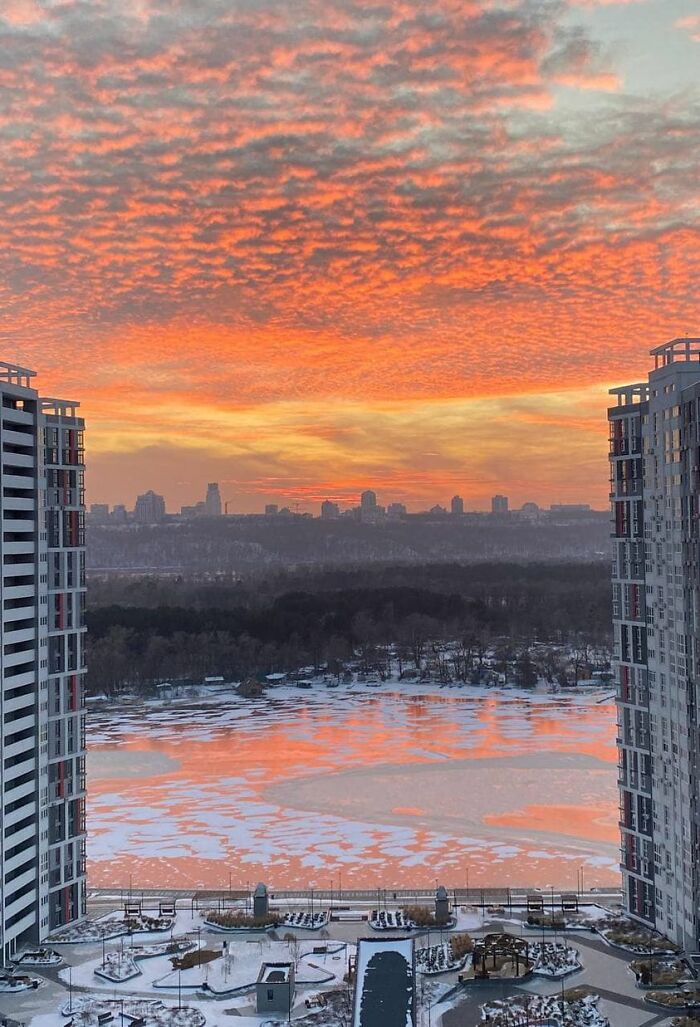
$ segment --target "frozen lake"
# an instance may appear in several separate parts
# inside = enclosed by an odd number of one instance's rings
[[[88,768],[89,885],[127,887],[131,875],[134,887],[239,887],[263,879],[278,887],[355,887],[432,885],[436,878],[453,887],[503,885],[576,886],[578,869],[583,866],[586,886],[619,883],[614,706],[596,696],[551,696],[504,690],[413,686],[400,693],[395,686],[304,691],[276,688],[266,700],[246,701],[229,694],[208,702],[149,704],[90,714]]]

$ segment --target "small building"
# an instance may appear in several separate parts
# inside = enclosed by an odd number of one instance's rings
[[[294,964],[290,962],[263,962],[256,984],[256,1013],[279,1012],[289,1015],[294,1000],[295,984]]]
[[[435,919],[438,924],[446,924],[450,919],[450,906],[448,894],[446,889],[442,884],[436,889],[435,902]]]
[[[526,900],[528,913],[533,913],[542,912],[544,908],[544,900],[541,893],[528,893]]]
[[[263,883],[258,883],[255,888],[253,895],[253,916],[257,918],[267,917],[269,910],[269,898],[267,886]]]

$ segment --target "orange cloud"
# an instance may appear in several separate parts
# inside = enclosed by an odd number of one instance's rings
[[[95,456],[90,496],[115,496],[138,467],[144,487],[165,453],[171,483],[187,458],[227,479],[293,485],[307,495],[344,494],[368,476],[392,478],[395,495],[414,501],[457,485],[479,497],[485,469],[467,448],[455,450],[452,436],[479,440],[505,488],[527,477],[544,500],[567,491],[605,498],[602,433],[550,401],[557,392],[570,396],[643,370],[646,347],[693,324],[700,257],[695,172],[700,141],[700,120],[691,99],[631,98],[609,48],[579,24],[565,0],[437,0],[429,9],[419,0],[399,0],[383,6],[352,0],[302,0],[292,8],[265,0],[250,6],[187,0],[171,7],[148,0],[100,0],[87,20],[77,0],[46,6],[13,0],[0,11],[0,90],[0,290],[6,355],[36,365],[51,390],[83,398]],[[482,418],[509,425],[510,408],[519,433],[492,432],[529,448],[517,464],[482,431]],[[558,448],[574,436],[583,448],[574,486]],[[536,424],[520,398],[535,396],[549,415]]]

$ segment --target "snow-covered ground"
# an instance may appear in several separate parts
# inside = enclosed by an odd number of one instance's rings
[[[556,1024],[562,1027],[610,1027],[609,1021],[598,1009],[597,996],[590,996],[574,1002],[566,1002],[555,996],[545,996],[534,994],[526,997],[519,997],[503,1000],[492,1000],[481,1006],[482,1021],[488,1022],[489,1027],[521,1027],[524,1022]]]
[[[120,992],[159,995],[166,991],[177,993],[179,989],[189,992],[203,989],[214,994],[241,991],[254,985],[263,962],[297,962],[297,986],[334,986],[341,982],[347,969],[348,949],[344,943],[330,942],[318,945],[311,943],[273,941],[262,935],[253,940],[228,940],[215,947],[211,941],[202,944],[202,949],[218,951],[218,957],[181,971],[174,970],[170,956],[164,954],[134,961],[138,976],[121,984],[114,979],[100,979],[102,968],[102,954],[94,956],[75,966],[61,970],[58,975],[64,983],[96,992],[105,991],[113,994],[116,986]],[[111,966],[122,959],[121,949],[117,948],[113,953],[107,952],[107,959]],[[130,949],[124,944],[124,961],[131,961]],[[326,952],[313,952],[314,948],[325,948]]]
[[[468,962],[471,957],[467,954],[459,959],[454,958],[450,942],[449,940],[434,945],[416,948],[416,969],[421,973],[430,975],[443,973],[463,968]]]
[[[558,980],[582,969],[578,950],[563,943],[555,943],[547,941],[543,942],[529,942],[529,952],[535,963],[534,970],[535,974],[549,979]]]
[[[140,971],[135,961],[128,951],[123,953],[118,951],[106,953],[105,960],[93,971],[96,975],[112,983],[122,983],[140,975]]]
[[[0,972],[0,993],[5,994],[13,994],[37,988],[41,983],[41,979],[17,972],[18,973],[8,973]]]
[[[401,909],[397,910],[372,910],[369,916],[369,925],[373,930],[379,931],[413,930],[416,926],[413,920],[407,917]]]
[[[13,958],[13,962],[19,967],[37,967],[58,966],[62,964],[63,958],[59,953],[52,949],[48,948],[41,948],[39,949],[28,949],[21,952]]]

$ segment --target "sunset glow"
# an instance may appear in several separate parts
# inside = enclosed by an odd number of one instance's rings
[[[696,293],[700,261],[697,196],[700,11],[693,0],[393,0],[301,0],[289,5],[257,0],[7,0],[0,6],[0,109],[2,357],[39,369],[43,389],[79,399],[89,423],[89,501],[124,502],[150,486],[165,494],[171,508],[200,497],[207,480],[219,480],[233,510],[256,510],[266,501],[299,502],[303,510],[327,497],[350,503],[366,485],[415,509],[460,493],[478,508],[497,490],[521,501],[604,503],[607,491],[604,412],[607,386],[643,374],[649,347],[698,327]]]

